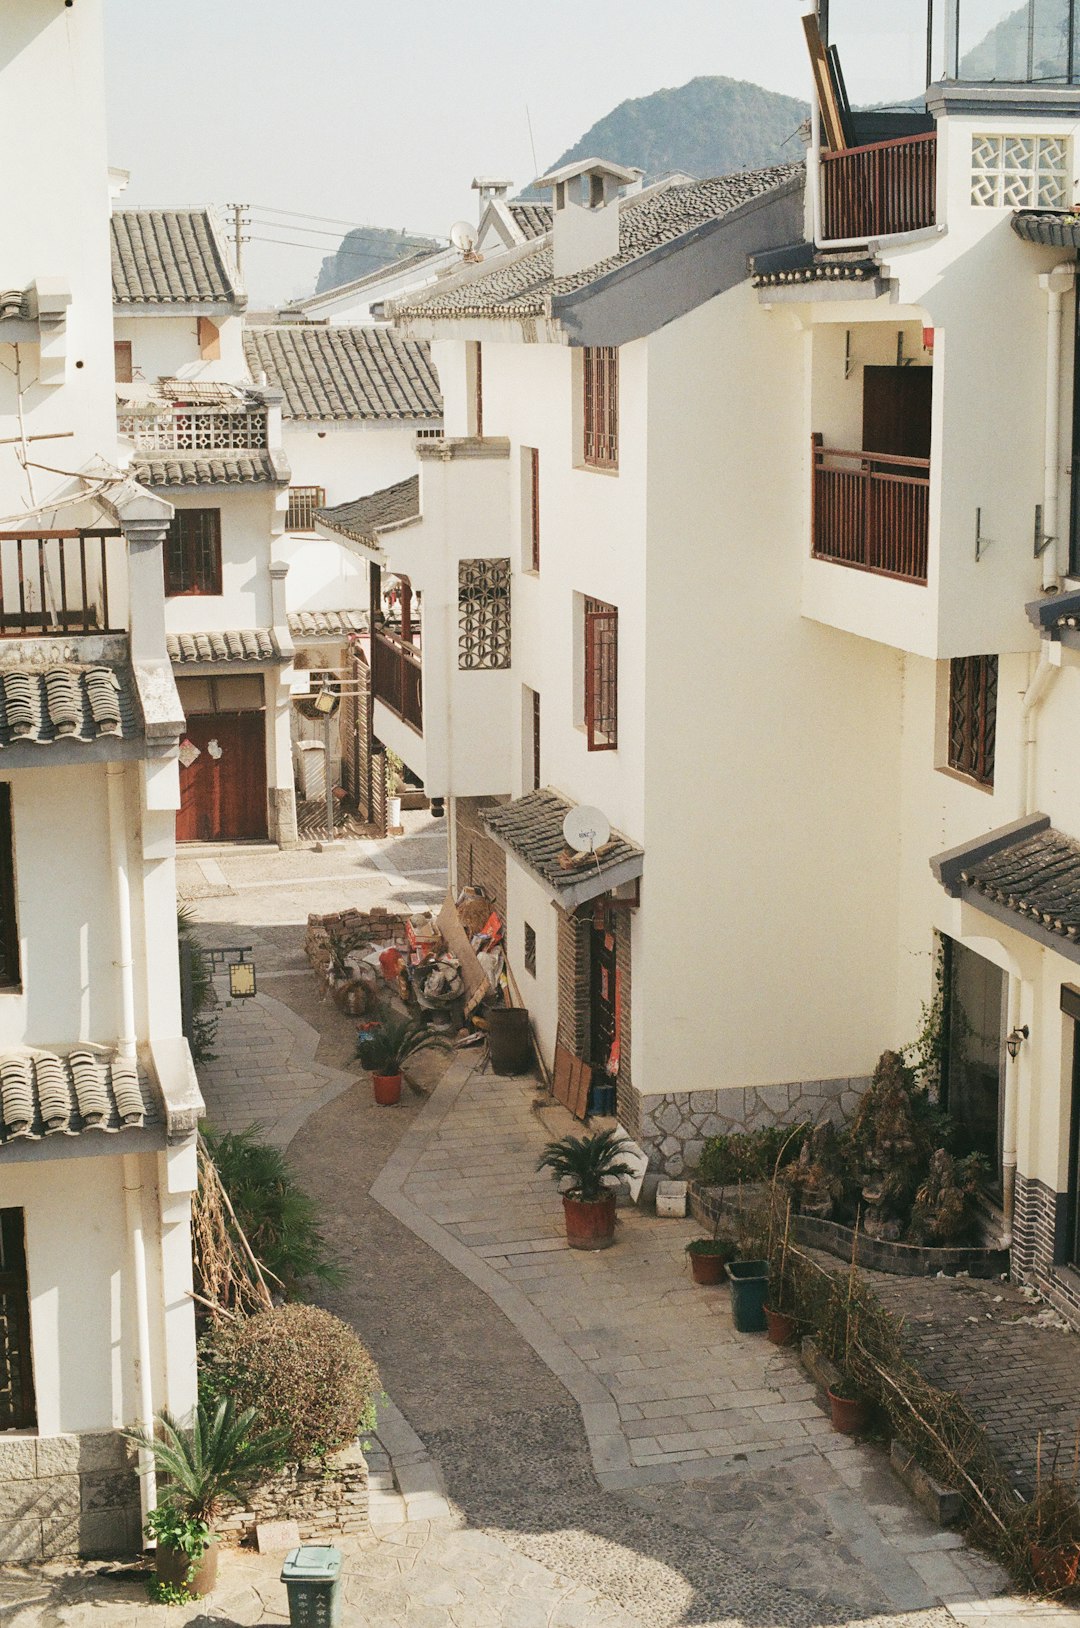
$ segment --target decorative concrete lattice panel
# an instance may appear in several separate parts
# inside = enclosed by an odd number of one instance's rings
[[[1065,137],[999,134],[974,134],[972,140],[971,200],[974,206],[1059,209],[1068,207],[1069,141]]]
[[[458,665],[460,670],[495,670],[509,668],[511,660],[510,578],[511,563],[509,558],[487,558],[483,559],[464,559],[459,562],[459,646]]]

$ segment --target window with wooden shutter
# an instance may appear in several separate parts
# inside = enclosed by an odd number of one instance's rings
[[[618,613],[616,608],[597,600],[587,599],[585,605],[585,721],[589,751],[614,750],[617,746]]]
[[[37,1423],[33,1379],[28,1282],[26,1263],[23,1210],[15,1208],[0,1209],[0,1431],[34,1429]]]
[[[316,511],[324,507],[326,502],[325,489],[319,486],[290,486],[288,496],[288,506],[286,522],[286,530],[290,532],[311,532],[314,528]]]
[[[133,366],[132,341],[114,341],[114,370],[116,382],[129,383],[133,381]]]
[[[539,449],[531,447],[529,464],[530,480],[530,506],[529,511],[531,551],[531,568],[535,573],[540,571],[540,486]]]
[[[13,829],[10,783],[0,783],[0,988],[10,989],[20,987],[20,954],[16,902]]]
[[[585,347],[583,354],[584,405],[584,463],[593,467],[616,469],[618,465],[618,351],[616,347]]]
[[[955,658],[950,663],[948,754],[949,767],[985,786],[993,786],[994,777],[998,660],[996,654]]]
[[[167,596],[198,595],[221,595],[222,588],[220,509],[178,509],[175,513],[165,539],[165,591]]]

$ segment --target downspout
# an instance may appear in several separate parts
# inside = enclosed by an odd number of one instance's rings
[[[137,1426],[148,1435],[153,1433],[153,1403],[146,1251],[142,1212],[142,1187],[138,1155],[126,1154],[123,1158],[124,1195],[127,1226],[130,1238],[136,1326],[136,1385],[138,1409]],[[156,1505],[156,1479],[152,1452],[141,1446],[138,1453],[142,1523],[144,1527],[148,1514]]]
[[[1060,559],[1059,513],[1060,454],[1061,340],[1063,297],[1074,283],[1075,267],[1074,262],[1061,262],[1049,272],[1039,276],[1039,284],[1047,293],[1046,379],[1042,537],[1046,543],[1042,553],[1042,588],[1044,592],[1054,591],[1062,579],[1064,562]]]
[[[1015,1200],[1019,1106],[1019,1057],[1014,1059],[1005,1052],[1002,1146],[1002,1199],[1004,1222],[1002,1247],[1008,1249],[1012,1247]],[[1010,975],[1007,1004],[1007,1034],[1019,1026],[1020,1014],[1021,980]]]
[[[1048,643],[1044,639],[1035,671],[1021,699],[1021,747],[1019,777],[1018,815],[1023,818],[1033,812],[1035,799],[1034,770],[1035,745],[1037,730],[1037,713],[1060,667],[1052,659]]]
[[[117,956],[119,1020],[118,1056],[133,1060],[136,1054],[135,1004],[131,920],[131,906],[124,804],[124,768],[122,763],[109,763],[106,770],[108,801],[110,859],[114,877],[117,918]]]

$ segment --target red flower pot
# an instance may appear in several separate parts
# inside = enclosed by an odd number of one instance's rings
[[[771,1342],[781,1346],[790,1342],[796,1333],[796,1320],[788,1314],[774,1310],[767,1305],[763,1307],[766,1320],[768,1337]]]
[[[158,1544],[155,1553],[155,1570],[159,1579],[176,1587],[184,1586],[192,1596],[201,1597],[212,1592],[216,1584],[217,1574],[219,1541],[216,1535],[211,1537],[202,1558],[195,1566],[189,1582],[188,1573],[191,1563],[188,1556],[180,1550]]]
[[[832,1426],[835,1432],[851,1435],[863,1434],[867,1426],[869,1414],[867,1403],[861,1399],[840,1397],[828,1389],[827,1394],[830,1405]]]
[[[701,1285],[716,1285],[726,1278],[726,1266],[723,1256],[718,1254],[698,1253],[690,1252],[689,1257],[693,1281]]]
[[[390,1075],[372,1074],[374,1099],[378,1105],[395,1105],[401,1100],[402,1078],[401,1073]]]
[[[563,1202],[567,1240],[570,1249],[596,1250],[608,1247],[614,1242],[616,1199],[615,1191],[609,1191],[596,1201],[589,1201],[563,1196]]]
[[[1075,1586],[1080,1569],[1080,1549],[1075,1545],[1047,1548],[1032,1544],[1029,1553],[1030,1564],[1033,1577],[1037,1585],[1048,1593],[1057,1592]]]

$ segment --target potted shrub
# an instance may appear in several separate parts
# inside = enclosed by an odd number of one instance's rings
[[[400,1100],[403,1064],[426,1050],[449,1050],[449,1042],[446,1037],[434,1032],[423,1018],[411,1017],[400,1019],[386,1013],[377,1025],[360,1030],[356,1055],[364,1067],[372,1074],[374,1099],[379,1105],[394,1105]]]
[[[197,1597],[210,1592],[216,1583],[218,1538],[211,1531],[212,1519],[224,1499],[242,1500],[255,1484],[279,1468],[284,1458],[285,1432],[278,1429],[255,1431],[256,1412],[252,1407],[239,1412],[231,1397],[222,1397],[213,1408],[198,1404],[189,1429],[182,1428],[166,1411],[157,1416],[155,1434],[133,1430],[125,1434],[152,1458],[155,1471],[164,1478],[157,1507],[148,1516],[147,1535],[157,1540],[156,1570],[159,1582]]]
[[[869,1407],[865,1398],[861,1396],[856,1385],[848,1376],[842,1374],[835,1387],[826,1389],[830,1408],[832,1427],[836,1432],[851,1435],[859,1435],[865,1431],[869,1418]]]
[[[608,1247],[614,1240],[616,1193],[609,1179],[632,1175],[632,1167],[621,1158],[622,1134],[618,1130],[610,1129],[587,1137],[568,1136],[548,1144],[537,1165],[538,1170],[549,1169],[555,1182],[567,1182],[562,1192],[568,1247],[591,1250]]]
[[[783,1235],[777,1247],[775,1243],[775,1227],[771,1224],[770,1265],[768,1289],[768,1300],[763,1306],[768,1337],[771,1342],[780,1345],[786,1344],[794,1337],[797,1326],[795,1311],[797,1299],[795,1282],[788,1248],[791,1218],[791,1200],[789,1195],[786,1204]],[[770,1213],[771,1223],[775,1223],[776,1216],[775,1189],[774,1185],[774,1198]]]
[[[1044,1592],[1053,1593],[1075,1586],[1080,1572],[1080,1508],[1075,1485],[1054,1472],[1044,1478],[1039,1469],[1034,1496],[1024,1510],[1024,1526],[1028,1547],[1028,1561],[1034,1582]]]
[[[731,1240],[714,1237],[703,1237],[690,1240],[684,1248],[690,1264],[693,1281],[701,1285],[714,1285],[723,1281],[726,1275],[726,1264],[735,1255],[736,1247]]]

